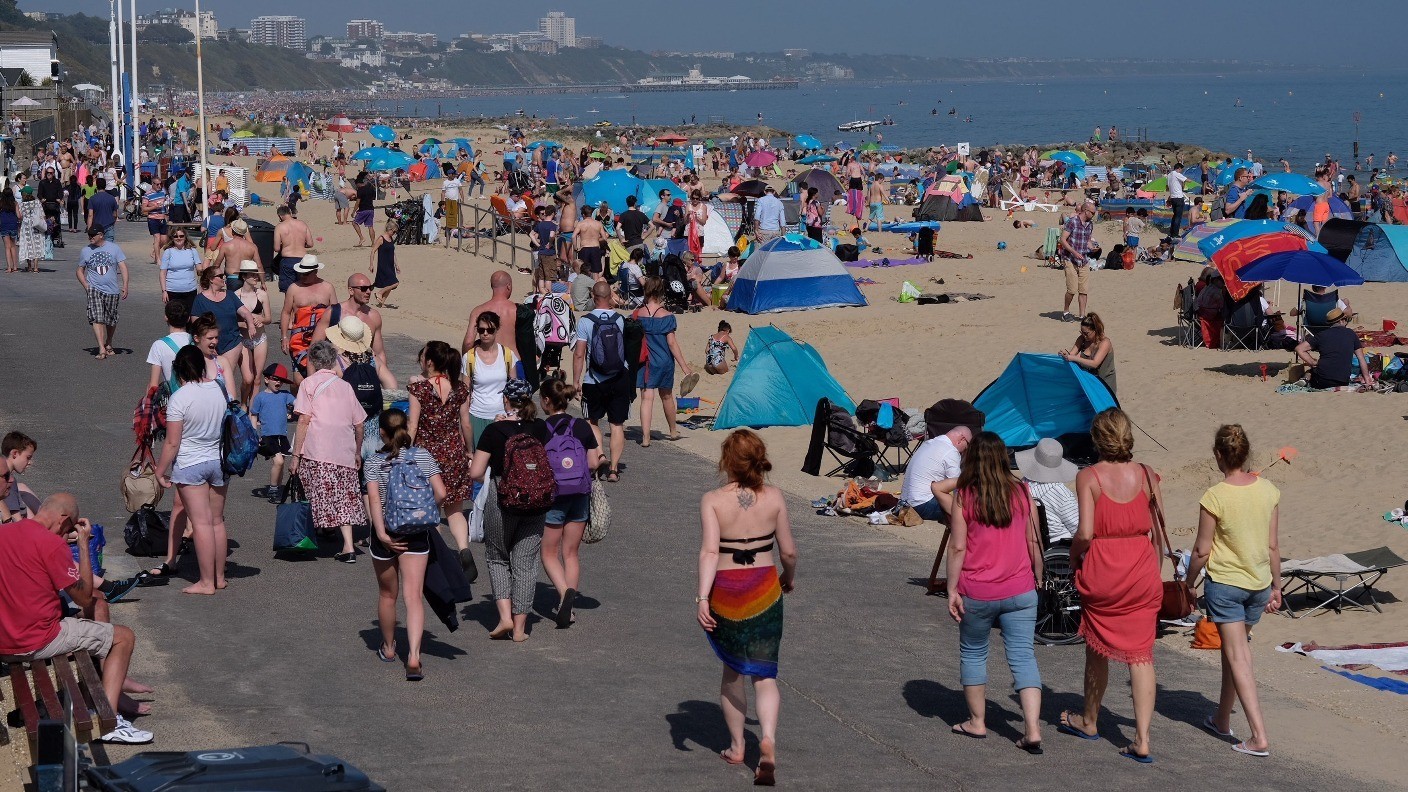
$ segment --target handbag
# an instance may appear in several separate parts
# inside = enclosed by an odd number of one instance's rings
[[[583,543],[588,544],[594,544],[604,539],[610,529],[611,511],[609,502],[605,488],[599,480],[593,480],[589,497],[589,520],[583,535]]]
[[[1187,617],[1193,610],[1192,597],[1184,581],[1172,580],[1162,582],[1163,590],[1158,619],[1165,621],[1180,620]],[[1165,554],[1172,548],[1166,529],[1165,520],[1154,493],[1151,474],[1148,466],[1141,464],[1148,485],[1150,510],[1155,529],[1156,542]]]
[[[122,478],[120,485],[121,492],[129,512],[136,513],[144,507],[155,507],[162,498],[164,491],[157,479],[154,462],[148,449],[144,445],[137,447],[126,473]]]
[[[290,478],[281,501],[276,508],[276,523],[274,532],[273,547],[274,552],[287,551],[310,551],[318,549],[313,533],[311,508],[299,476],[295,473]]]

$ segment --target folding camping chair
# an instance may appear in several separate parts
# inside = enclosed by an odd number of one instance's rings
[[[1235,305],[1224,323],[1222,339],[1222,349],[1244,349],[1250,351],[1262,350],[1267,333],[1264,326],[1265,316],[1261,307],[1260,294],[1252,293],[1240,303]]]
[[[1370,607],[1382,613],[1375,596],[1375,585],[1391,568],[1408,565],[1408,561],[1385,546],[1355,553],[1335,554],[1304,560],[1282,560],[1281,574],[1283,579],[1283,612],[1293,618],[1302,618],[1323,609],[1333,609],[1337,614],[1347,608],[1368,611]],[[1289,604],[1289,597],[1302,592],[1310,608],[1297,613]]]
[[[897,399],[870,400],[866,399],[857,404],[856,419],[868,435],[876,441],[879,447],[879,458],[886,468],[897,473],[905,468],[917,439],[911,435],[907,427],[910,420],[909,415],[899,408]],[[890,407],[889,426],[881,426],[882,404]],[[890,461],[892,451],[894,460]]]
[[[1179,346],[1190,348],[1196,348],[1202,346],[1201,330],[1196,312],[1197,293],[1191,280],[1186,284],[1179,287],[1177,291],[1174,304],[1177,317],[1177,341]]]
[[[827,478],[837,475],[868,477],[874,474],[878,466],[893,476],[899,473],[881,457],[878,444],[871,436],[859,429],[851,415],[843,408],[822,399],[825,404],[824,448],[838,464],[835,468],[824,474]]]
[[[1061,266],[1060,261],[1060,238],[1061,230],[1055,227],[1046,229],[1046,233],[1042,248],[1042,256],[1045,261],[1046,265],[1059,268]]]

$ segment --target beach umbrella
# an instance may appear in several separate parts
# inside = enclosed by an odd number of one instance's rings
[[[1300,196],[1317,196],[1326,190],[1310,177],[1299,174],[1291,173],[1265,174],[1252,182],[1251,186],[1266,190],[1283,191]]]
[[[1343,219],[1353,219],[1351,210],[1345,202],[1336,196],[1331,195],[1328,200],[1330,206],[1331,216]],[[1303,195],[1295,200],[1288,206],[1288,210],[1303,210],[1309,215],[1313,210],[1315,197],[1308,195]]]
[[[540,148],[553,149],[559,149],[563,147],[562,144],[555,141],[541,140],[529,144],[526,149],[530,151]]]
[[[682,144],[687,142],[688,138],[681,135],[671,133],[657,136],[654,139],[659,142],[674,144]]]
[[[1328,287],[1361,285],[1365,282],[1360,274],[1344,263],[1326,253],[1305,250],[1273,253],[1262,257],[1241,268],[1236,274],[1244,280],[1266,281],[1279,280]]]
[[[926,228],[932,229],[936,231],[940,230],[940,223],[937,221],[911,221],[907,222],[894,224],[884,226],[882,230],[890,232],[901,233],[913,233]]]
[[[403,152],[387,149],[380,152],[369,160],[366,167],[367,170],[375,171],[394,170],[400,168],[406,168],[413,164],[417,161],[411,156]]]
[[[1041,159],[1062,162],[1073,167],[1084,167],[1087,163],[1088,159],[1087,155],[1082,152],[1070,150],[1051,150],[1043,153]]]
[[[396,133],[391,127],[384,125],[373,125],[368,130],[369,134],[375,139],[382,142],[390,142],[396,139]]]
[[[761,197],[765,192],[767,186],[766,182],[756,179],[750,179],[742,182],[729,192],[746,197],[757,198]]]
[[[348,158],[353,161],[368,161],[378,156],[381,152],[387,150],[377,147],[368,147],[360,150]]]
[[[800,164],[811,164],[836,161],[838,158],[834,156],[816,154],[818,155],[809,155],[796,161]]]
[[[646,182],[624,170],[607,170],[601,172],[593,178],[585,180],[578,185],[577,193],[580,199],[580,205],[596,206],[603,201],[607,202],[613,212],[618,213],[624,212],[628,208],[624,200],[629,196],[633,196],[640,200]]]
[[[22,108],[37,107],[42,104],[28,96],[23,96],[11,102],[9,106],[13,108],[17,107]]]
[[[425,144],[434,145],[440,145],[443,141],[433,137],[420,140],[420,144],[425,145]]]
[[[81,83],[73,86],[73,89],[79,91],[86,91],[105,92],[102,87],[89,83]]]
[[[745,158],[745,162],[749,167],[758,168],[764,168],[773,165],[777,160],[776,155],[769,151],[758,151],[752,153]]]
[[[603,152],[594,151],[588,154],[589,159],[604,160],[610,159],[608,155]]]
[[[797,146],[805,150],[815,150],[824,148],[823,144],[816,138],[810,135],[803,134],[796,137],[795,140]]]
[[[1313,247],[1323,249],[1316,243],[1298,235],[1286,232],[1275,232],[1235,240],[1218,249],[1212,257],[1212,264],[1222,273],[1227,290],[1234,300],[1242,300],[1259,281],[1245,281],[1237,274],[1240,269],[1253,262],[1274,253],[1304,251]]]
[[[1200,251],[1198,244],[1208,237],[1240,221],[1235,218],[1227,218],[1200,224],[1187,231],[1182,237],[1173,251],[1173,259],[1197,263],[1207,260],[1207,256]]]
[[[246,130],[241,130],[234,133],[232,137],[238,139],[255,137],[254,131]]]
[[[345,115],[339,114],[327,122],[327,130],[340,133],[355,131],[356,127],[354,123]]]
[[[1151,181],[1144,185],[1141,189],[1146,192],[1155,193],[1168,192],[1167,176],[1162,176]],[[1200,184],[1195,181],[1189,181],[1184,184],[1184,189],[1196,191],[1200,188]]]
[[[1263,220],[1239,220],[1200,240],[1198,247],[1205,257],[1211,258],[1220,248],[1229,243],[1240,239],[1278,232],[1295,234],[1310,240],[1310,235],[1298,226],[1283,221]]]

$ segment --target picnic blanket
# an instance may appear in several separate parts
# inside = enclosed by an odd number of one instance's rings
[[[1371,667],[1397,674],[1408,675],[1408,642],[1357,644],[1338,646],[1321,646],[1315,643],[1289,642],[1276,647],[1277,651],[1306,655],[1326,664],[1352,670],[1360,670]]]
[[[892,259],[885,257],[878,260],[862,259],[852,262],[846,262],[844,266],[855,268],[886,267],[909,266],[930,263],[926,258],[916,256],[905,259]],[[971,259],[973,254],[963,254],[940,250],[934,250],[934,259]]]

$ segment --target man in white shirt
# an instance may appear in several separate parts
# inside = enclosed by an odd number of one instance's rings
[[[456,233],[460,225],[460,199],[463,182],[458,171],[452,168],[446,172],[442,187],[442,197],[445,203],[444,212],[444,219],[445,247],[449,246],[452,233]]]
[[[782,235],[782,228],[785,224],[785,214],[782,202],[776,195],[773,187],[770,185],[766,187],[764,195],[757,200],[755,208],[756,237],[759,244]]]
[[[1178,239],[1185,206],[1184,184],[1189,178],[1182,173],[1183,164],[1179,161],[1170,171],[1166,178],[1169,193],[1168,204],[1172,211],[1172,219],[1170,229],[1170,238]]]
[[[968,426],[957,426],[942,435],[927,440],[916,449],[907,466],[900,499],[915,509],[923,519],[947,523],[953,504],[953,494],[960,471],[961,456],[971,440],[973,433]]]
[[[1033,498],[1041,502],[1044,508],[1049,541],[1053,543],[1072,539],[1079,527],[1079,508],[1076,495],[1067,485],[1075,479],[1078,470],[1075,464],[1063,458],[1064,450],[1060,442],[1050,438],[1044,438],[1033,448],[1015,453],[1018,468]]]

